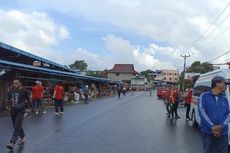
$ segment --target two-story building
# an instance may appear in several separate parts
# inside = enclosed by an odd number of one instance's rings
[[[132,64],[115,64],[113,68],[109,70],[106,71],[107,77],[107,78],[112,80],[115,81],[122,81],[129,84],[131,83],[131,79],[138,74],[140,74],[134,69],[134,65]]]
[[[174,83],[178,82],[179,78],[179,72],[176,70],[168,70],[164,69],[166,70],[161,70],[162,78],[163,80],[161,81],[172,83]]]

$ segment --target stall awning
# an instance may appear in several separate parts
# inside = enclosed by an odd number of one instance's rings
[[[111,82],[111,80],[110,79],[100,78],[98,77],[84,76],[80,74],[68,72],[61,71],[55,70],[39,67],[18,63],[2,60],[0,60],[0,65],[6,68],[14,69],[19,70],[29,71],[42,73],[55,75],[60,76],[75,78],[79,79],[88,80],[96,81],[101,82]]]

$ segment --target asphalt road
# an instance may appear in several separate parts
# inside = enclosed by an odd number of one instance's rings
[[[191,123],[185,120],[185,108],[181,107],[178,109],[181,119],[175,120],[170,119],[165,116],[166,111],[164,103],[156,98],[155,91],[151,97],[148,92],[140,92],[133,95],[129,94],[125,96],[122,95],[120,100],[116,97],[109,97],[90,102],[89,104],[85,104],[69,105],[65,107],[65,111],[63,116],[55,116],[52,108],[48,110],[47,114],[41,115],[32,115],[24,120],[23,125],[26,135],[26,143],[21,146],[16,145],[13,153],[202,153],[202,148],[201,135],[198,129],[194,129],[191,124]],[[12,124],[9,117],[0,118],[0,153],[9,153],[5,146],[7,144],[12,133]]]

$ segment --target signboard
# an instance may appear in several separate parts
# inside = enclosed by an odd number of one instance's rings
[[[36,66],[40,67],[41,66],[41,62],[39,61],[33,61],[33,66]]]

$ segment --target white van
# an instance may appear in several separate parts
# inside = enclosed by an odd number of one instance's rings
[[[193,126],[196,127],[200,125],[200,118],[198,112],[198,108],[197,103],[198,105],[198,99],[200,95],[204,92],[211,90],[211,79],[216,76],[221,76],[227,79],[228,80],[230,80],[230,69],[219,69],[217,70],[216,70],[209,72],[205,74],[200,75],[194,86],[193,91],[192,102],[191,106],[192,118]],[[228,85],[226,90],[225,93],[230,105],[230,86],[230,85]],[[230,135],[230,125],[229,127],[229,137]],[[229,138],[229,146],[230,144],[230,136]]]

